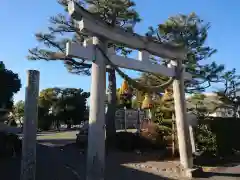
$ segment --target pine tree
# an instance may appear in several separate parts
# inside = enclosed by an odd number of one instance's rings
[[[90,71],[91,65],[83,60],[79,59],[69,58],[65,56],[65,46],[67,41],[72,40],[76,42],[83,42],[87,35],[80,33],[78,28],[76,28],[73,18],[69,18],[68,13],[66,12],[54,16],[50,18],[50,23],[49,32],[45,33],[38,33],[35,35],[37,40],[45,45],[45,48],[39,48],[37,47],[29,50],[30,56],[29,54],[28,59],[33,60],[62,60],[70,73],[81,74],[86,75],[90,75]],[[140,21],[138,13],[133,9],[135,5],[134,1],[128,0],[82,0],[76,2],[80,5],[87,8],[87,10],[94,14],[99,16],[100,18],[113,26],[119,26],[126,29],[133,31],[135,24]],[[107,136],[115,134],[115,124],[114,124],[116,105],[116,81],[115,70],[110,67],[109,72],[108,81],[109,79],[108,96],[107,129]],[[122,54],[127,55],[131,51],[120,44],[111,44],[115,47],[116,51],[121,51]],[[59,4],[63,6],[66,11],[67,7],[68,0],[58,0]]]
[[[220,101],[220,97],[217,95],[207,96],[204,94],[198,93],[194,93],[196,94],[192,94],[188,99],[187,97],[187,107],[188,111],[196,115],[200,118],[201,117],[207,117],[211,114],[215,112],[218,108],[223,107],[223,103]]]
[[[240,76],[236,74],[236,70],[235,68],[222,74],[221,79],[221,83],[222,83],[224,87],[217,92],[217,93],[220,98],[220,100],[227,106],[224,108],[232,109],[233,111],[233,116],[236,117],[237,117],[237,113],[239,115],[240,97],[238,94],[238,93],[240,89]]]
[[[154,106],[153,113],[155,117],[155,123],[157,123],[158,124],[162,134],[163,134],[164,138],[164,139],[169,146],[171,141],[172,153],[173,157],[175,154],[177,138],[176,137],[176,127],[175,116],[174,101],[173,96],[172,87],[170,87],[166,89],[165,90],[164,94],[163,94],[157,98],[156,98]]]
[[[149,28],[148,36],[152,36],[157,39],[163,42],[174,43],[184,46],[188,50],[187,57],[184,63],[186,66],[186,71],[193,75],[193,80],[189,82],[186,82],[186,92],[190,93],[197,92],[201,92],[210,87],[212,82],[219,82],[221,73],[224,69],[224,65],[219,65],[215,62],[203,62],[209,59],[217,50],[206,45],[206,41],[208,36],[208,31],[210,27],[210,24],[205,22],[199,17],[194,13],[192,13],[188,15],[182,15],[182,14],[171,17],[166,21],[158,26],[157,31],[152,27]],[[169,61],[168,59],[160,60],[160,64],[161,63],[166,65]],[[159,62],[159,60],[156,61]]]
[[[193,106],[188,108],[191,112],[199,117],[202,117],[206,115],[207,113],[207,109],[205,105],[204,107],[204,101],[206,97],[205,95],[200,93],[198,93],[194,94],[190,99],[189,97],[188,102],[191,104],[188,106]]]

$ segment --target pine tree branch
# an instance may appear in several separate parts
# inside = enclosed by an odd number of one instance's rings
[[[87,36],[89,35],[81,33],[79,29],[76,25],[75,20],[68,16],[67,7],[69,0],[58,0],[59,4],[64,7],[66,14],[61,13],[51,17],[49,22],[51,24],[48,29],[48,33],[37,33],[36,38],[39,42],[46,46],[46,49],[38,48],[34,48],[29,50],[29,54],[28,59],[35,60],[63,60],[69,71],[73,73],[79,73],[77,72],[88,74],[90,73],[89,68],[92,66],[81,60],[77,60],[65,57],[65,49],[66,43],[70,40],[75,42],[82,43]],[[109,1],[89,0],[73,0],[79,5],[87,7],[90,12],[95,16],[107,22],[113,23],[118,25],[121,24],[123,28],[129,28],[133,29],[135,23],[140,21],[139,15],[132,8],[135,4],[129,0],[123,1],[107,0]],[[132,51],[120,44],[115,46],[117,51],[121,51],[122,55],[127,55]],[[130,24],[127,26],[125,26],[126,22]],[[61,38],[62,37],[69,37],[70,38]]]
[[[84,63],[83,59],[82,61],[81,59],[80,62],[72,58],[66,57],[67,56],[63,53],[59,52],[54,52],[41,49],[40,51],[38,48],[34,48],[28,51],[30,55],[27,58],[30,60],[44,60],[48,61],[53,60],[57,61],[58,60],[63,61],[64,63],[71,72],[71,73],[76,74],[81,74],[90,75],[90,72],[91,64]]]

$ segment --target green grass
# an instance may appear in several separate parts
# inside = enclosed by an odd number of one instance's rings
[[[76,139],[76,134],[79,132],[75,131],[70,131],[66,132],[58,132],[46,134],[42,134],[37,136],[38,141],[39,140],[48,139]]]

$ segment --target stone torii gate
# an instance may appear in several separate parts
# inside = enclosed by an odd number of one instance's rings
[[[67,43],[66,56],[73,57],[91,61],[92,65],[90,107],[89,127],[86,180],[104,180],[105,156],[105,110],[106,68],[107,62],[102,50],[108,56],[110,61],[115,65],[122,68],[132,69],[138,71],[164,75],[170,77],[174,77],[173,85],[176,120],[181,164],[186,171],[186,176],[191,176],[191,170],[193,166],[192,161],[192,153],[188,125],[186,118],[186,108],[184,86],[184,79],[191,80],[191,74],[185,72],[181,61],[186,57],[186,51],[183,49],[172,45],[168,45],[157,42],[140,35],[127,32],[118,27],[113,28],[109,26],[104,22],[91,14],[72,1],[68,5],[69,14],[74,18],[79,29],[82,32],[90,34],[93,38],[87,41],[82,45],[71,42]],[[127,47],[140,50],[138,60],[121,56],[114,54],[114,51],[106,48],[109,42],[124,44]],[[153,64],[149,61],[150,57],[150,54],[172,60],[172,64],[168,67],[162,66],[164,65]]]

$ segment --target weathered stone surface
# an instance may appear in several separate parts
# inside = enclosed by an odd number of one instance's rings
[[[38,111],[38,107],[39,85],[39,71],[31,70],[30,69],[27,73],[28,77],[26,90],[24,119],[23,132],[23,142],[22,153],[21,174],[21,180],[35,180],[36,166],[36,143],[37,127]]]

